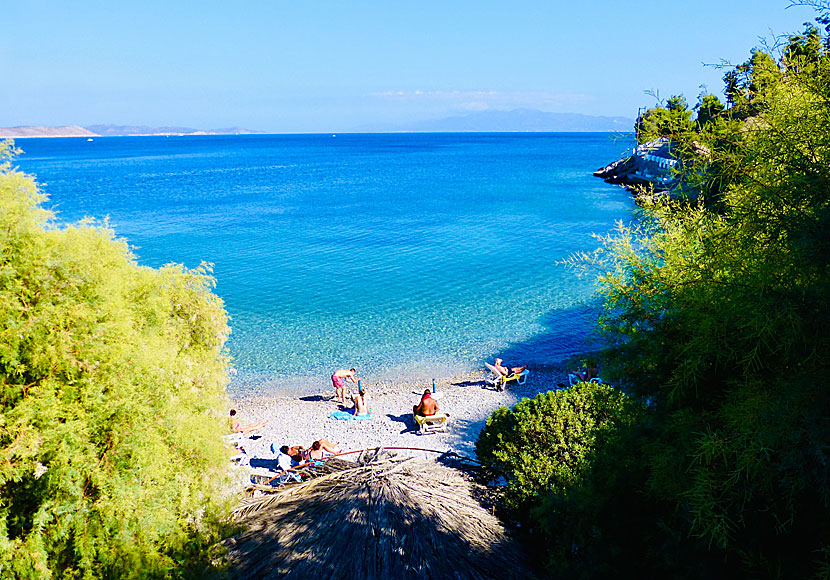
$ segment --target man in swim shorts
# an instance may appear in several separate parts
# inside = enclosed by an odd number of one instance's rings
[[[334,372],[331,379],[335,389],[335,398],[339,398],[341,404],[345,405],[345,382],[357,383],[357,380],[355,376],[356,370],[352,368],[348,370],[344,369],[340,369]]]
[[[436,400],[432,398],[430,390],[428,388],[424,393],[420,402],[418,405],[413,406],[413,414],[419,416],[425,417],[435,415],[438,411],[438,405]]]

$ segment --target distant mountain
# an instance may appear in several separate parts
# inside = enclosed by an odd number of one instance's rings
[[[211,130],[203,130],[186,127],[172,126],[155,127],[142,125],[136,126],[115,125],[108,124],[104,125],[90,125],[85,128],[101,136],[120,136],[153,135],[196,135],[219,134],[260,134],[265,133],[262,131],[255,131],[236,127]]]
[[[485,111],[464,115],[398,125],[376,126],[363,128],[376,131],[450,132],[633,132],[634,119],[622,117],[594,116],[572,113],[552,113],[529,109],[516,109],[507,111]]]
[[[16,126],[18,127],[0,128],[0,138],[50,137],[73,137],[96,136],[96,133],[79,126]]]
[[[92,125],[87,127],[73,126],[22,126],[6,128],[0,128],[0,138],[53,137],[85,137],[108,136],[167,135],[216,135],[239,134],[262,134],[266,132],[244,129],[235,127],[211,130],[201,130],[184,127],[161,127],[110,125]]]

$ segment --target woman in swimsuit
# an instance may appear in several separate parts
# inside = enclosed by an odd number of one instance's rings
[[[321,439],[312,443],[310,449],[306,450],[304,458],[307,461],[319,460],[325,457],[331,456],[341,452],[339,445],[335,445],[325,439]]]
[[[369,402],[365,387],[361,387],[359,393],[354,398],[353,396],[354,408],[353,413],[356,415],[360,414],[361,415],[369,414],[371,412],[369,406]]]
[[[504,361],[500,358],[495,359],[495,360],[494,366],[502,375],[506,377],[512,374],[516,374],[520,373],[526,369],[528,365],[517,367],[509,367],[502,362]]]
[[[245,425],[241,425],[236,418],[236,409],[231,409],[229,413],[229,421],[232,433],[240,433],[244,434],[263,428],[268,422],[267,418],[257,422]]]

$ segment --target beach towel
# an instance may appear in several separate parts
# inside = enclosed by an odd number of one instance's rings
[[[371,413],[365,414],[358,414],[356,415],[349,411],[342,410],[338,410],[331,413],[329,418],[340,420],[370,420],[372,417]]]

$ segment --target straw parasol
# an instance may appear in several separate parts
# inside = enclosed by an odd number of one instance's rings
[[[263,579],[391,579],[420,578],[461,580],[531,578],[519,546],[508,537],[497,519],[472,498],[470,481],[459,471],[430,460],[392,456],[387,452],[376,453],[355,462],[341,461],[327,467],[330,473],[300,484],[285,486],[272,495],[247,500],[233,513],[244,530],[223,543],[224,559],[230,578]]]

